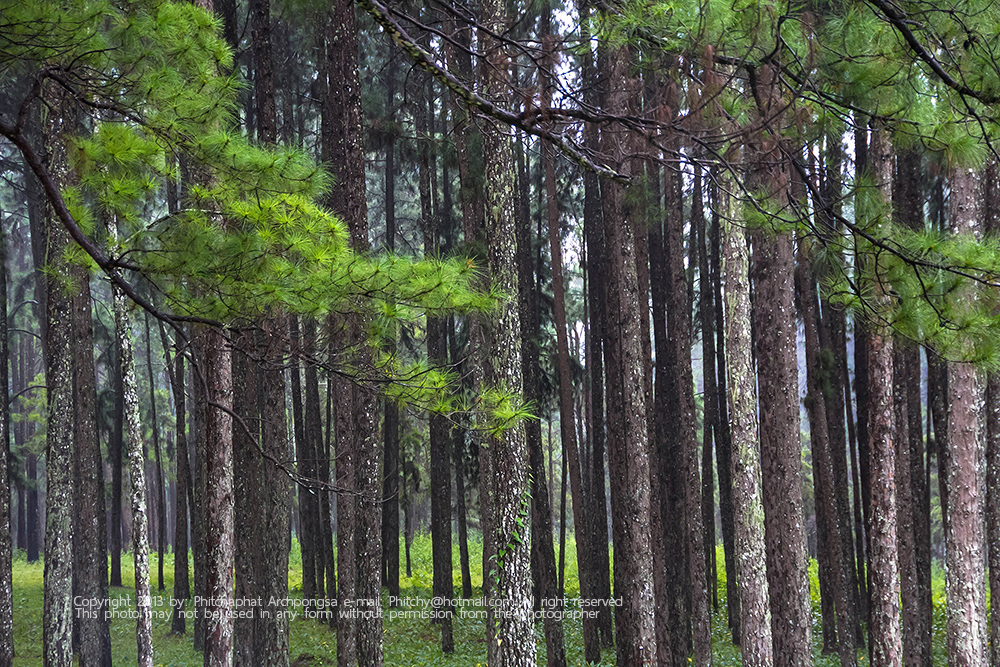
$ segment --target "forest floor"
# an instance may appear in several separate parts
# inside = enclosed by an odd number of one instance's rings
[[[445,657],[440,650],[440,630],[428,619],[412,613],[410,618],[389,618],[389,607],[385,607],[385,665],[393,667],[482,667],[486,661],[486,642],[483,619],[454,617],[455,652]],[[42,664],[43,563],[27,563],[21,551],[13,567],[14,599],[15,666],[34,667]],[[201,667],[203,657],[191,647],[191,620],[185,636],[170,635],[169,599],[173,586],[173,557],[169,553],[165,559],[165,590],[157,591],[157,555],[153,552],[150,559],[154,601],[154,632],[155,665],[166,667]],[[300,617],[290,621],[290,661],[298,667],[336,666],[336,633],[320,621]],[[431,598],[432,568],[430,535],[416,535],[411,548],[412,577],[401,576],[401,598],[408,598],[414,606]],[[730,642],[725,610],[725,578],[722,549],[718,546],[719,607],[713,618],[714,665],[721,667],[740,665],[739,649]],[[136,665],[135,621],[127,618],[112,618],[112,646],[115,666]],[[933,579],[934,607],[934,664],[945,664],[944,601],[943,571],[936,564]],[[835,653],[823,656],[816,562],[812,561],[811,568],[816,667],[834,667],[840,663]],[[133,573],[131,555],[122,556],[122,578],[127,586],[111,588],[112,606],[122,611],[134,609]],[[581,621],[565,620],[567,663],[573,667],[584,666]],[[566,546],[566,598],[579,596],[574,544],[570,538]],[[289,570],[290,597],[301,599],[301,564],[297,544],[294,540]],[[481,542],[469,542],[474,595],[481,594]],[[542,622],[536,624],[539,665],[545,665]],[[462,592],[457,545],[454,554],[456,592]],[[604,650],[604,665],[614,665],[614,649]],[[859,651],[860,664],[867,664],[867,651]],[[401,553],[401,575],[405,575],[405,556]]]

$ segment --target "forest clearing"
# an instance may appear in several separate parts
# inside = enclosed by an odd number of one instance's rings
[[[985,0],[817,0],[800,4],[779,0],[0,0],[0,598],[0,664],[52,667],[181,664],[228,667],[432,665],[677,667],[1000,666],[1000,525],[1000,4]]]

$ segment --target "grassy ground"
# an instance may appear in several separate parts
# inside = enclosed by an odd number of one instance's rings
[[[483,620],[456,617],[454,621],[455,653],[445,657],[439,649],[440,631],[427,618],[385,619],[385,664],[395,667],[481,667],[487,661]],[[27,564],[22,555],[14,566],[15,666],[34,667],[42,663],[42,619],[43,567],[41,563]],[[154,641],[157,665],[166,667],[201,666],[203,657],[191,648],[189,621],[187,636],[171,637],[168,603],[172,586],[172,556],[168,555],[165,562],[166,587],[161,604],[153,606],[162,613],[162,621],[154,616]],[[303,656],[311,656],[313,666],[336,664],[335,635],[324,623],[299,617],[290,623],[290,654],[292,662]],[[429,535],[419,535],[411,548],[413,577],[401,577],[401,597],[429,599],[431,588],[431,544]],[[723,557],[720,546],[718,557],[720,568],[720,607],[713,619],[714,664],[720,667],[740,664],[739,651],[730,641],[725,617]],[[115,667],[136,664],[135,621],[112,619],[112,640]],[[935,664],[945,664],[944,649],[943,572],[936,569],[934,575],[935,627]],[[821,656],[820,618],[816,565],[813,561],[811,569],[816,667],[833,667],[840,662],[835,655]],[[565,620],[567,658],[570,665],[583,666],[583,646],[580,620]],[[133,574],[130,557],[123,557],[125,588],[112,588],[113,602],[120,599],[121,609],[134,608]],[[566,597],[578,597],[574,544],[567,544]],[[291,596],[301,598],[301,569],[297,546],[293,546],[289,576]],[[471,543],[472,581],[478,595],[481,584],[481,543]],[[540,663],[544,666],[544,639],[540,622],[535,628]],[[456,566],[455,589],[461,591],[457,547],[453,560]],[[157,559],[154,554],[150,561],[155,595]],[[605,664],[614,665],[614,649],[604,651]],[[867,651],[860,651],[861,664],[867,663]]]

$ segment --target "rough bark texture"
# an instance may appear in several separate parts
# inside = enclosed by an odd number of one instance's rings
[[[350,552],[352,562],[343,561],[353,579],[338,596],[342,601],[353,598],[351,608],[355,615],[338,621],[338,662],[340,666],[378,667],[383,664],[381,602],[381,459],[377,429],[374,393],[368,388],[356,385],[337,389],[338,451],[338,472],[341,452],[350,453],[341,477],[344,488],[354,490],[352,497],[341,493],[338,498],[338,557],[344,559]],[[335,209],[347,223],[351,248],[361,254],[369,250],[361,101],[358,65],[357,29],[354,4],[348,0],[337,0],[333,3],[327,29],[326,52],[328,92],[324,110],[323,150],[335,166],[336,184],[332,192]],[[359,305],[358,312],[348,317],[346,342],[350,351],[351,365],[363,374],[373,370],[372,351],[366,343],[369,317]],[[346,524],[347,534],[341,536],[340,507],[350,497],[345,507],[351,516]]]
[[[108,598],[108,571],[104,473],[97,427],[97,390],[93,352],[94,344],[89,273],[81,267],[73,267],[77,290],[73,298],[73,339],[75,426],[75,479],[77,494],[74,551],[74,594],[88,600],[103,600]],[[79,632],[79,661],[81,667],[111,667],[110,623],[103,613],[97,613],[95,618],[82,615],[75,619]]]
[[[70,237],[50,208],[46,207],[43,264],[48,270],[46,277],[46,309],[45,350],[48,413],[46,440],[46,502],[43,625],[44,663],[46,667],[69,667],[72,663],[72,580],[74,519],[73,512],[73,399],[71,337],[71,300],[61,276],[70,271],[64,254]],[[42,97],[50,108],[42,127],[44,163],[59,187],[70,185],[71,174],[67,156],[68,135],[73,131],[69,94],[50,79],[42,85]]]
[[[136,622],[137,659],[139,667],[152,667],[154,658],[153,654],[149,564],[149,545],[145,475],[145,455],[139,411],[138,384],[135,366],[129,309],[131,305],[124,293],[115,287],[114,294],[115,333],[121,357],[124,409],[126,428],[126,447],[128,456],[131,493],[133,551],[137,617]]]
[[[192,485],[186,428],[186,411],[184,355],[179,348],[174,358],[174,369],[171,380],[175,411],[175,441],[177,460],[177,488],[175,518],[174,571],[174,611],[172,619],[171,632],[175,634],[183,634],[186,629],[184,614],[186,600],[190,598],[188,530],[188,502],[192,493]]]
[[[764,490],[763,496],[767,542],[768,578],[773,625],[776,666],[795,667],[812,663],[807,561],[802,496],[795,313],[794,274],[792,238],[786,233],[774,237],[763,231],[755,237],[754,252],[755,299],[754,319],[760,391],[760,450]],[[730,365],[737,352],[729,342]]]
[[[535,655],[529,561],[529,528],[530,492],[528,481],[528,460],[523,423],[514,423],[488,437],[487,450],[488,467],[479,470],[492,518],[488,523],[490,551],[496,555],[495,568],[490,572],[489,599],[503,602],[503,613],[493,614],[487,634],[489,664],[505,667],[534,667]],[[505,128],[488,124],[484,129],[485,200],[484,237],[487,241],[487,270],[492,287],[512,296],[518,292],[516,266],[515,197],[516,189],[512,149]],[[503,303],[489,318],[482,321],[482,356],[484,388],[519,394],[522,388],[520,345],[520,324],[516,300]],[[509,88],[506,71],[509,55],[502,43],[487,37],[481,43],[485,56],[481,73],[482,93],[488,100],[503,104]],[[493,34],[502,33],[508,26],[506,3],[499,0],[485,0],[482,4],[482,26]]]
[[[800,247],[798,274],[804,325],[808,390],[806,403],[810,422],[810,435],[817,492],[816,497],[817,518],[822,517],[821,526],[825,532],[825,545],[831,581],[836,618],[837,645],[843,667],[856,665],[856,659],[850,598],[849,579],[841,550],[841,527],[836,510],[833,468],[826,411],[823,399],[823,381],[820,365],[819,308],[814,275],[805,249]]]
[[[4,326],[0,327],[0,474],[0,667],[12,666],[14,656],[13,627],[12,552],[13,548],[11,512],[11,482],[13,478],[11,471],[9,386],[8,359],[9,361],[7,326],[8,311],[7,280],[7,243],[5,233],[0,228],[0,316]],[[106,542],[101,538],[101,545]]]
[[[1000,602],[1000,374],[993,373],[988,376],[986,391],[986,486],[987,502],[986,511],[987,549],[989,561],[989,589],[991,600]],[[1000,230],[1000,182],[998,182],[997,163],[991,160],[987,165],[983,180],[984,190],[984,231],[995,236]],[[1000,604],[993,603],[990,610],[989,629],[990,648],[989,665],[1000,665]]]
[[[896,338],[901,347],[895,359],[897,384],[902,394],[896,397],[897,402],[905,406],[907,441],[898,442],[898,453],[910,468],[905,473],[908,488],[902,489],[903,476],[899,475],[901,495],[899,508],[903,509],[902,493],[909,496],[909,507],[904,510],[909,516],[900,518],[900,526],[906,530],[913,545],[913,581],[908,593],[905,569],[909,567],[901,554],[904,599],[902,603],[905,664],[920,667],[930,667],[932,634],[930,500],[924,456],[924,440],[922,418],[920,350],[918,346]],[[902,225],[916,231],[923,231],[925,226],[920,153],[914,149],[897,153],[896,176],[897,192],[896,217]],[[904,597],[910,597],[909,605]]]
[[[587,556],[591,566],[594,585],[593,594],[600,599],[608,599],[611,594],[611,579],[608,549],[609,533],[605,479],[605,419],[603,365],[604,299],[604,240],[599,178],[589,170],[584,172],[584,232],[588,262],[587,300],[590,322],[586,347],[590,390],[588,433],[589,465],[581,472],[587,484],[588,514],[591,553]],[[597,67],[590,49],[583,57],[584,94],[587,104],[597,104],[600,96]],[[598,630],[601,647],[613,646],[613,630],[612,609],[603,605],[598,611]],[[588,123],[584,129],[584,142],[589,150],[599,150],[599,135],[595,125]],[[586,17],[591,12],[588,2],[577,0],[581,18],[581,30],[589,29]],[[588,32],[582,43],[590,44]]]
[[[231,413],[233,402],[233,381],[231,367],[231,351],[221,331],[207,328],[204,332],[204,379],[206,390],[204,465],[206,482],[204,502],[206,507],[203,538],[205,542],[205,596],[209,602],[200,610],[205,616],[205,667],[231,667],[233,653],[233,620],[230,614],[233,608],[234,518],[233,471],[233,427]]]
[[[607,366],[607,395],[608,441],[615,554],[614,591],[624,602],[615,615],[618,665],[631,665],[656,660],[657,655],[654,624],[654,599],[650,525],[650,463],[639,316],[641,307],[635,270],[635,246],[634,235],[626,213],[622,185],[606,180],[602,188],[606,245],[605,359]],[[607,77],[614,83],[606,104],[613,114],[626,110],[625,89],[620,84],[628,72],[628,54],[622,47],[608,53]],[[602,133],[602,148],[617,162],[616,167],[623,168],[623,137],[610,130]]]
[[[869,637],[870,659],[873,667],[899,667],[902,663],[902,648],[900,624],[895,477],[895,452],[893,442],[893,348],[891,334],[879,320],[871,320],[867,332],[867,430],[869,441],[869,501],[870,613]],[[880,128],[873,133],[870,147],[871,171],[884,199],[892,200],[892,167],[886,131]],[[874,266],[874,299],[878,307],[884,307],[887,298],[884,285],[878,280],[878,266]]]
[[[285,667],[289,664],[288,619],[281,613],[284,607],[280,602],[288,597],[288,542],[291,493],[288,477],[282,468],[291,458],[288,436],[283,366],[287,354],[284,334],[287,329],[286,315],[278,314],[266,318],[264,324],[264,358],[262,402],[260,412],[263,426],[259,468],[261,481],[259,519],[260,532],[257,536],[259,555],[255,562],[257,586],[256,595],[264,604],[256,612],[253,642],[255,665],[262,667]]]
[[[522,330],[522,369],[525,400],[535,403],[539,400],[540,375],[539,352],[540,328],[539,319],[539,297],[532,258],[532,248],[527,195],[527,176],[524,164],[522,143],[519,136],[517,160],[520,193],[517,220],[517,246],[519,283],[519,317]],[[553,517],[546,481],[542,445],[541,424],[539,420],[530,420],[525,423],[526,443],[529,451],[532,503],[533,566],[539,584],[538,597],[543,600],[559,598],[555,561],[552,526]],[[563,620],[550,615],[544,618],[547,667],[566,667]]]
[[[743,229],[732,215],[741,204],[728,197],[729,209],[723,216],[722,260],[726,290],[726,344],[730,354],[727,365],[732,442],[732,496],[735,530],[735,547],[740,555],[736,562],[736,576],[741,593],[740,645],[743,665],[765,667],[775,664],[775,644],[772,634],[771,607],[765,549],[765,516],[762,495],[762,473],[757,454],[758,442],[757,399],[752,357],[749,324],[751,320],[749,262],[748,252]]]
[[[987,663],[987,646],[985,581],[986,561],[984,528],[985,470],[985,450],[983,422],[983,384],[979,372],[972,364],[948,362],[948,458],[945,470],[948,492],[946,541],[947,638],[950,663],[960,667],[984,667]],[[979,230],[980,201],[979,176],[974,169],[954,167],[950,174],[950,222],[954,235],[976,235]],[[970,306],[976,297],[971,287],[966,287],[961,297]]]

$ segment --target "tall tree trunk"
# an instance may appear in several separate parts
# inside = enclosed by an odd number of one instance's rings
[[[12,495],[11,482],[14,477],[11,469],[9,383],[8,363],[10,358],[8,344],[7,243],[5,231],[0,226],[0,403],[0,470],[0,667],[10,667],[13,663],[14,654],[13,633],[13,609],[12,556],[13,546],[11,506]],[[98,548],[105,543],[103,534],[98,534]]]
[[[816,504],[817,520],[822,513],[822,527],[825,533],[825,547],[831,580],[836,618],[837,643],[842,667],[852,667],[857,664],[851,606],[849,578],[841,549],[841,531],[845,529],[839,522],[833,485],[835,484],[826,409],[823,398],[824,377],[820,365],[819,305],[814,275],[804,240],[800,244],[798,275],[804,325],[808,390],[806,403],[809,416],[814,475],[816,480]]]
[[[678,397],[680,401],[681,439],[684,466],[684,496],[687,538],[687,552],[690,583],[692,628],[695,665],[702,666],[711,664],[710,600],[704,556],[704,529],[702,523],[701,476],[695,425],[694,387],[692,375],[690,305],[684,268],[682,221],[679,217],[667,223],[669,270],[673,299],[668,301],[670,328],[669,336],[675,356]]]
[[[185,612],[186,600],[190,598],[188,527],[188,509],[192,494],[192,483],[188,449],[184,355],[179,340],[173,360],[174,367],[170,379],[175,411],[175,443],[177,460],[176,475],[177,479],[175,515],[173,612],[171,627],[171,634],[182,634],[186,631]],[[161,327],[161,339],[168,368],[171,362],[165,335]]]
[[[730,354],[727,365],[732,436],[732,470],[735,547],[740,553],[735,572],[726,575],[736,577],[741,594],[740,645],[743,664],[754,667],[769,667],[774,664],[775,644],[772,634],[771,607],[765,555],[765,526],[763,522],[762,473],[757,457],[757,399],[754,378],[749,325],[751,318],[749,260],[744,232],[734,215],[742,204],[733,197],[727,197],[728,211],[723,215],[722,246],[726,295],[726,344]],[[735,191],[731,184],[722,188],[726,192]]]
[[[714,178],[710,192],[712,198],[711,265],[713,299],[715,311],[716,349],[718,392],[718,423],[720,427],[716,449],[716,455],[719,483],[719,500],[725,567],[727,573],[736,571],[735,532],[732,498],[731,459],[731,433],[727,401],[722,398],[728,396],[724,309],[722,283],[721,237],[719,207],[720,192]],[[733,642],[739,644],[740,630],[739,592],[735,578],[727,576],[726,590],[727,618]]]
[[[156,379],[153,373],[152,365],[151,332],[149,325],[148,311],[145,315],[146,341],[146,358],[150,397],[151,415],[151,427],[156,471],[157,503],[157,517],[158,583],[158,590],[164,590],[164,562],[166,550],[166,531],[167,527],[166,512],[166,501],[164,489],[164,475],[161,459],[159,429],[156,406]]]
[[[582,472],[587,484],[591,554],[588,558],[593,573],[594,595],[601,599],[608,599],[611,594],[611,579],[608,549],[609,533],[605,479],[605,427],[603,362],[604,338],[604,239],[600,185],[597,175],[587,170],[584,175],[584,231],[588,264],[587,302],[590,319],[587,344],[590,399],[590,419],[588,424],[589,448],[589,467]],[[588,104],[599,103],[600,87],[597,67],[589,47],[589,4],[579,0],[578,5],[581,16],[581,30],[586,30],[586,38],[581,41],[588,45],[584,58],[583,72],[585,83],[584,96]],[[611,607],[603,606],[598,609],[597,623],[601,647],[610,647],[614,643]],[[589,122],[584,129],[584,142],[588,149],[596,151],[601,147],[597,125]]]
[[[602,187],[606,244],[606,283],[605,322],[618,324],[606,329],[608,441],[615,554],[615,593],[623,599],[623,606],[615,610],[618,664],[629,665],[657,660],[654,623],[654,600],[650,524],[650,455],[647,430],[647,411],[645,403],[637,277],[635,271],[635,241],[621,185],[606,180]],[[624,48],[616,48],[608,53],[607,77],[613,83],[606,108],[612,113],[625,113],[627,92],[621,84],[626,77],[629,58]],[[625,168],[621,138],[609,127],[602,132],[602,147],[611,155],[613,167]]]
[[[284,368],[287,352],[285,334],[287,327],[286,314],[266,315],[263,326],[263,336],[265,344],[260,413],[263,427],[259,471],[261,484],[259,518],[260,533],[257,537],[258,560],[255,564],[257,588],[256,595],[264,604],[255,611],[254,642],[255,665],[262,667],[287,667],[289,663],[289,621],[282,613],[284,600],[288,598],[288,540],[291,494],[290,484],[283,466],[291,457],[287,427]]]
[[[546,209],[553,291],[553,305],[556,335],[560,426],[560,434],[572,499],[573,520],[575,533],[580,593],[581,599],[593,598],[590,573],[588,531],[578,443],[576,438],[573,389],[570,364],[560,222],[559,217],[554,148],[549,142],[541,141],[541,149],[546,195]],[[586,661],[600,662],[600,651],[595,620],[585,616],[583,620],[583,633]],[[551,28],[551,7],[542,14],[540,29],[547,43],[542,71],[548,71],[555,66],[556,56]],[[551,103],[552,82],[543,74],[542,105],[547,106]],[[645,329],[648,339],[648,325]],[[643,319],[648,322],[648,315]]]
[[[46,209],[43,264],[46,268],[46,303],[45,351],[48,415],[46,437],[46,506],[43,621],[43,647],[45,667],[69,667],[72,663],[72,583],[74,516],[73,497],[73,401],[71,300],[60,277],[70,272],[65,253],[69,246],[69,235],[48,205]],[[42,85],[41,97],[49,109],[42,127],[44,163],[59,188],[69,187],[72,174],[68,162],[67,149],[71,134],[75,131],[70,94],[49,78]]]
[[[104,474],[97,425],[97,388],[93,352],[93,331],[89,272],[81,267],[73,267],[72,272],[79,288],[72,301],[73,337],[71,344],[74,362],[75,441],[76,445],[75,472],[77,491],[74,542],[74,594],[86,600],[104,600],[108,598],[108,570]],[[80,613],[76,619],[79,629],[79,660],[81,667],[111,667],[110,623],[102,610],[89,618]]]
[[[899,558],[900,564],[902,631],[905,665],[929,667],[932,631],[929,602],[930,533],[929,516],[924,514],[924,491],[923,440],[920,392],[920,348],[900,335],[894,341],[894,391],[896,439],[896,464]],[[923,200],[920,184],[920,155],[915,150],[897,152],[896,177],[896,217],[903,226],[920,231],[924,228]]]
[[[985,420],[986,432],[986,533],[989,573],[989,589],[991,600],[1000,602],[1000,375],[995,372],[987,375]],[[990,160],[987,165],[983,179],[984,191],[984,231],[987,235],[1000,233],[1000,186],[997,173],[998,167],[996,160]],[[989,631],[990,650],[989,665],[1000,665],[1000,604],[993,603],[990,608]]]
[[[205,384],[206,401],[203,454],[204,452],[205,497],[204,527],[205,597],[209,602],[201,611],[206,615],[204,643],[205,649],[204,667],[231,667],[233,652],[233,621],[231,614],[233,607],[234,521],[233,472],[233,427],[231,413],[233,402],[233,383],[230,348],[221,331],[206,328],[203,333],[203,380]]]
[[[867,381],[867,431],[869,439],[869,507],[870,603],[869,648],[872,667],[899,667],[902,663],[902,650],[900,629],[896,496],[894,480],[895,470],[895,453],[893,443],[893,348],[891,334],[883,324],[873,318],[866,333]],[[875,185],[888,202],[892,199],[892,163],[886,129],[878,128],[873,132],[869,153]],[[879,266],[867,267],[877,275],[873,283],[876,307],[884,307],[888,298],[878,277]],[[866,211],[861,211],[862,215],[872,215]]]
[[[520,196],[517,211],[517,253],[519,284],[519,310],[521,331],[523,390],[525,400],[537,405],[540,397],[539,384],[541,374],[538,342],[541,336],[539,320],[539,298],[531,252],[532,246],[527,195],[528,185],[522,140],[518,135],[517,164]],[[525,423],[526,440],[530,463],[532,506],[532,537],[536,546],[533,563],[539,582],[539,596],[543,601],[559,598],[552,530],[552,509],[545,479],[544,461],[540,420],[530,420]],[[548,613],[543,619],[548,667],[565,667],[564,633],[562,619]],[[581,497],[574,494],[574,507],[582,502]],[[588,638],[585,631],[585,647]],[[601,657],[597,649],[597,661]]]
[[[985,448],[981,420],[983,412],[983,384],[978,370],[970,363],[948,362],[948,459],[945,471],[948,492],[947,521],[945,534],[948,654],[953,664],[974,667],[987,665],[987,645],[985,575],[986,568],[985,537],[983,533],[985,485]],[[955,166],[950,171],[950,221],[953,235],[967,237],[978,236],[980,228],[980,180],[976,170]],[[969,306],[977,299],[972,287],[967,287],[960,298]]]
[[[481,484],[487,499],[485,510],[492,514],[483,529],[490,533],[483,553],[497,556],[495,566],[491,572],[488,599],[505,601],[505,613],[492,615],[487,639],[489,663],[511,667],[534,667],[535,653],[529,563],[529,533],[530,488],[528,482],[528,460],[523,423],[514,423],[504,430],[490,434],[485,451],[487,465],[480,468]],[[505,132],[495,125],[487,124],[483,131],[483,159],[485,167],[485,212],[483,232],[487,243],[487,273],[492,287],[509,294],[518,293],[516,266],[515,197],[516,189],[512,148]],[[522,388],[520,357],[521,332],[517,303],[505,302],[487,319],[482,320],[481,387],[519,394]],[[508,27],[506,3],[499,0],[483,0],[481,46],[484,55],[481,76],[482,95],[495,103],[504,104],[509,88],[506,71],[509,55],[503,43],[490,36],[503,33]]]
[[[123,519],[122,515],[123,501],[123,448],[124,414],[121,358],[119,349],[113,345],[112,352],[113,356],[112,379],[114,398],[112,421],[112,432],[109,439],[112,481],[111,506],[111,563],[110,586],[123,586],[121,570],[121,560],[123,548]]]
[[[775,664],[781,667],[799,667],[812,664],[808,580],[801,480],[801,452],[799,420],[795,309],[793,241],[790,233],[764,229],[754,235],[753,278],[755,293],[753,314],[760,395],[760,444],[767,551],[767,568],[770,597]],[[789,177],[787,161],[782,154],[777,129],[781,123],[782,100],[776,65],[761,68],[751,79],[763,130],[752,137],[750,148],[754,167],[750,179],[752,186],[766,193],[767,204],[783,210],[788,200]],[[729,344],[730,356],[738,354]]]
[[[139,410],[138,385],[133,352],[133,343],[129,310],[130,306],[124,293],[119,288],[114,288],[115,333],[121,357],[123,397],[131,490],[133,552],[137,618],[136,624],[137,659],[139,667],[152,667],[153,661],[151,591],[149,572],[149,540],[146,509],[145,456]]]
[[[381,602],[381,460],[375,415],[375,397],[370,389],[355,385],[337,388],[338,448],[338,476],[355,495],[340,494],[338,498],[338,557],[347,568],[348,582],[341,574],[339,599],[360,599],[357,617],[338,622],[338,662],[339,666],[379,667],[383,664]],[[348,0],[335,0],[327,28],[326,60],[328,87],[323,126],[323,154],[335,166],[336,184],[331,194],[335,207],[347,224],[352,249],[360,254],[369,250],[362,120],[358,60],[357,29],[354,4]],[[352,367],[371,374],[373,367],[372,353],[365,340],[370,315],[360,311],[346,319]],[[342,524],[339,517],[343,503],[346,521]],[[343,527],[348,535],[340,535]],[[345,465],[341,471],[341,456]]]
[[[399,406],[392,399],[385,399],[383,413],[384,458],[383,463],[384,475],[382,505],[382,552],[384,582],[391,599],[400,595],[399,578]],[[390,254],[395,252],[397,233],[395,215],[396,202],[395,195],[395,135],[390,133],[385,149],[385,223],[386,227],[385,248]],[[390,48],[388,56],[386,95],[390,123],[394,118],[396,75],[394,53]],[[390,356],[396,353],[396,332],[392,331],[384,349]],[[457,488],[462,489],[460,480]]]

